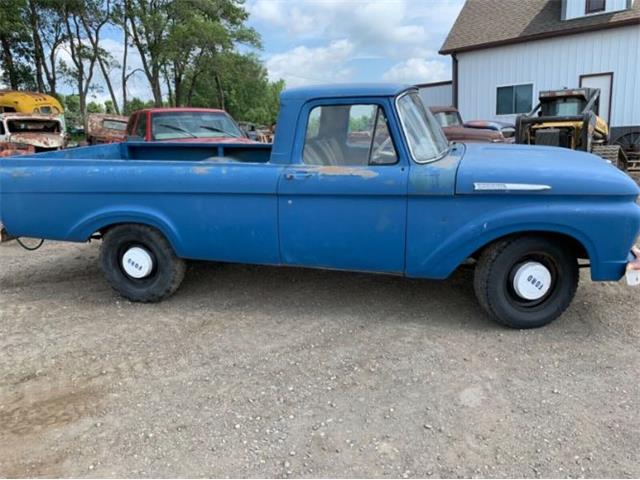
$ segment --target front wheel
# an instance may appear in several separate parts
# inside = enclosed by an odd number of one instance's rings
[[[494,243],[483,251],[477,263],[474,281],[474,289],[479,302],[485,311],[501,324],[514,328],[536,328],[546,325],[558,317],[568,308],[577,290],[579,275],[576,257],[566,245],[545,238],[533,237],[515,237]]]
[[[149,226],[133,224],[115,226],[104,235],[100,256],[101,267],[108,282],[118,293],[132,301],[141,302],[157,302],[169,296],[175,292],[183,280],[185,271],[185,261],[178,258],[166,238],[157,230]]]

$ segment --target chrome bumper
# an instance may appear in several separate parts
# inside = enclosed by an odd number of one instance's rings
[[[633,286],[640,286],[640,248],[634,246],[631,251],[630,257],[634,257],[628,262],[626,269],[626,281],[628,285]]]

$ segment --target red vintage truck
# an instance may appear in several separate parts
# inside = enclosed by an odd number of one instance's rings
[[[126,131],[126,138],[130,140],[211,143],[254,143],[242,131],[230,115],[225,110],[205,108],[181,107],[175,108],[150,108],[137,111],[130,116]]]

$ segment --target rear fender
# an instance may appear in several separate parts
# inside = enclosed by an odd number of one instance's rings
[[[131,206],[125,206],[115,210],[110,209],[94,212],[85,217],[73,226],[69,231],[67,235],[67,239],[75,241],[86,241],[94,233],[119,224],[141,224],[153,227],[159,230],[168,240],[178,255],[180,255],[182,241],[177,229],[173,223],[163,214],[154,210]]]

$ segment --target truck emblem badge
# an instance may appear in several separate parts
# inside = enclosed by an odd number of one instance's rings
[[[474,190],[479,191],[540,191],[551,190],[551,185],[537,184],[515,183],[494,183],[474,182]]]

